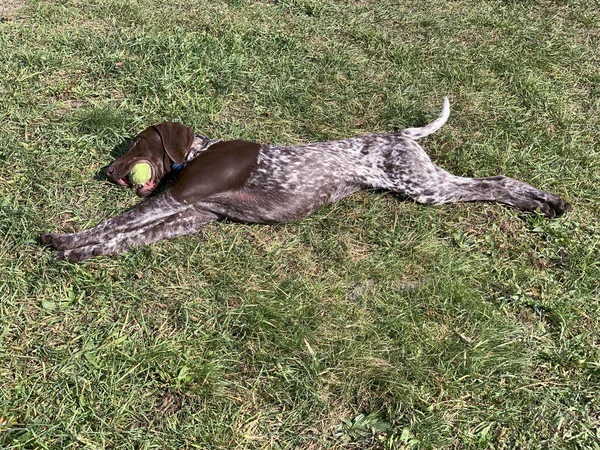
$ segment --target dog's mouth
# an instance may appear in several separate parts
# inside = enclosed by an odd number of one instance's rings
[[[131,164],[129,168],[126,170],[125,175],[119,178],[114,178],[115,182],[120,185],[126,187],[132,187],[136,188],[136,193],[141,196],[146,196],[150,195],[155,188],[157,184],[155,180],[155,173],[154,166],[150,163],[151,169],[151,178],[146,183],[142,184],[134,184],[130,179],[130,174],[132,170],[135,165],[141,162],[149,162],[145,160],[137,160]]]
[[[141,196],[148,196],[155,189],[156,185],[153,179],[150,180],[142,185],[135,185],[129,181],[128,176],[126,176],[117,180],[117,183],[122,186],[129,187],[136,187],[136,193]]]

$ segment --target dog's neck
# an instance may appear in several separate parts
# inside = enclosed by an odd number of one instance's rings
[[[192,144],[188,153],[185,158],[183,165],[187,164],[187,163],[195,158],[201,153],[205,151],[212,145],[220,141],[221,140],[213,140],[205,136],[199,135],[195,135]]]

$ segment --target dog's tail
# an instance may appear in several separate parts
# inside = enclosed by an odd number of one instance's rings
[[[414,140],[420,139],[433,133],[439,129],[445,124],[449,117],[450,113],[450,106],[448,97],[445,96],[442,110],[438,118],[429,124],[423,127],[408,128],[401,131],[400,133],[405,136]]]

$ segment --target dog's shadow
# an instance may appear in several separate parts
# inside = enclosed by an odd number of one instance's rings
[[[93,178],[94,180],[99,181],[110,181],[106,175],[106,171],[111,164],[118,158],[126,153],[128,150],[133,138],[121,138],[121,140],[118,144],[114,146],[110,153],[111,161],[106,165],[98,169]]]

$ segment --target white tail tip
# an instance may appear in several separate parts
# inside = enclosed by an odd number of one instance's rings
[[[427,125],[423,127],[408,128],[401,131],[402,134],[412,139],[417,140],[429,135],[433,133],[442,127],[447,121],[449,117],[450,113],[450,105],[448,97],[444,97],[443,107],[441,112],[437,119]]]

